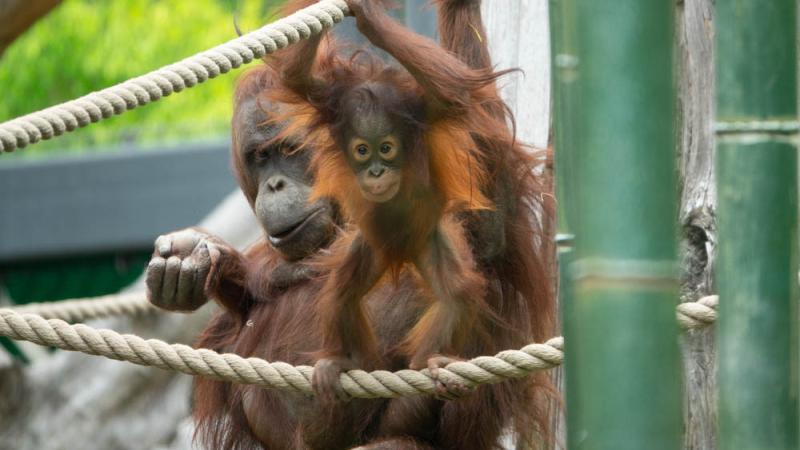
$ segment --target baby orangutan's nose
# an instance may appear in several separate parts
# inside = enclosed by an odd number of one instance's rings
[[[373,166],[369,168],[369,174],[374,177],[377,178],[381,176],[385,171],[385,168],[382,166]]]

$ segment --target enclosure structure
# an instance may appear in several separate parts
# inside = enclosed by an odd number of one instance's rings
[[[562,290],[566,342],[568,448],[677,448],[680,444],[680,391],[675,332],[666,319],[675,298],[675,217],[677,213],[674,178],[674,115],[671,6],[663,2],[619,2],[559,0],[552,3],[557,189],[560,199],[559,232],[575,236],[575,250],[562,253]],[[720,449],[797,449],[798,408],[797,207],[797,13],[795,0],[764,3],[753,0],[717,2],[717,22],[708,34],[716,33],[719,230],[720,253],[717,274],[722,307],[719,330],[719,409]],[[712,27],[711,18],[706,16],[705,27]]]

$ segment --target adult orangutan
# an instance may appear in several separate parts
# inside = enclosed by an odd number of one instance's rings
[[[291,47],[274,62],[283,77],[270,97],[289,105],[289,129],[306,129],[317,148],[312,163],[317,171],[314,198],[329,196],[339,199],[348,217],[357,224],[357,231],[340,239],[320,305],[325,329],[322,357],[315,371],[315,388],[326,401],[342,393],[338,385],[339,364],[371,367],[379,357],[378,344],[360,300],[385,273],[399,274],[413,266],[437,298],[402,344],[412,366],[436,369],[452,358],[436,355],[469,356],[515,347],[551,335],[554,308],[542,254],[547,255],[549,238],[542,234],[540,222],[550,218],[549,208],[542,204],[544,191],[533,174],[534,158],[517,143],[507,123],[510,118],[493,82],[499,75],[488,68],[488,53],[481,36],[471,37],[466,33],[483,33],[478,1],[439,1],[442,41],[459,55],[460,60],[430,41],[403,28],[386,15],[379,2],[348,1],[360,30],[370,41],[400,62],[406,71],[362,55],[344,59],[333,44],[317,49],[324,38],[318,37]],[[484,390],[469,398],[441,405],[436,430],[426,438],[446,448],[491,448],[504,425],[512,424],[516,430],[540,429],[546,435],[548,417],[541,393],[550,385],[541,377]],[[391,435],[427,436],[421,427],[407,432],[410,422],[393,419],[418,415],[431,401],[400,400],[392,402],[382,426]],[[466,246],[458,219],[464,220],[471,246]],[[471,249],[475,251],[478,271],[473,265]],[[465,421],[479,426],[463,428]]]
[[[291,142],[265,146],[276,131],[265,124],[270,107],[258,101],[258,94],[271,80],[266,66],[246,74],[237,87],[233,125],[232,157],[238,180],[265,232],[265,237],[244,256],[214,237],[192,228],[160,237],[156,242],[156,250],[148,268],[147,282],[152,303],[170,310],[194,310],[211,296],[221,304],[222,310],[211,322],[197,343],[199,347],[302,364],[314,363],[303,354],[314,349],[313,304],[315,288],[314,273],[302,260],[328,243],[335,233],[336,209],[327,201],[307,202],[309,184],[306,154],[289,154],[283,147]],[[308,436],[312,448],[343,448],[358,443],[359,425],[347,422],[346,407],[317,417],[313,400],[272,391],[197,378],[194,389],[194,412],[199,440],[209,449],[301,448],[307,438],[301,430],[303,419],[318,423],[315,429],[334,430],[331,434],[315,438],[327,440],[331,445],[314,445],[315,436]],[[328,419],[342,423],[342,427],[320,425]]]
[[[308,160],[302,152],[276,151],[280,146],[263,147],[280,129],[263,125],[267,113],[276,114],[278,107],[256,100],[259,91],[269,86],[271,74],[263,67],[242,80],[237,91],[234,160],[241,186],[249,198],[274,248],[264,242],[243,257],[214,238],[190,230],[159,239],[149,279],[154,302],[173,309],[194,309],[205,293],[219,299],[226,311],[211,324],[198,345],[298,364],[314,363],[303,353],[317,348],[321,338],[309,318],[322,279],[316,279],[305,258],[332,239],[335,207],[318,213],[299,230],[282,227],[311,216],[317,207],[305,205],[311,179],[295,176]],[[322,410],[311,399],[199,379],[194,400],[199,435],[209,448],[343,448],[371,441],[365,448],[383,449],[449,448],[480,449],[496,447],[500,433],[507,427],[522,433],[547,427],[540,399],[533,395],[534,379],[481,388],[471,395],[453,402],[421,397],[383,401],[357,401]],[[485,159],[494,183],[485,186],[486,196],[495,203],[495,210],[463,213],[471,246],[475,251],[480,272],[488,279],[487,305],[503,322],[487,324],[491,336],[473,336],[452,352],[463,357],[494,353],[505,348],[515,348],[550,335],[546,327],[551,315],[546,302],[537,305],[526,292],[544,293],[547,285],[541,266],[535,259],[536,245],[545,242],[531,213],[540,192],[528,170],[532,159],[511,139],[511,145]],[[384,284],[367,299],[367,314],[377,334],[379,366],[394,370],[405,367],[409,360],[395,348],[426,306],[425,297],[415,290],[418,283],[402,274],[398,288]],[[439,1],[442,45],[473,67],[489,67],[478,1]],[[496,100],[483,105],[496,117],[505,117],[502,103]],[[290,190],[282,183],[267,183],[269,171],[290,179]],[[484,150],[499,144],[478,141]],[[293,1],[295,9],[313,1]],[[530,280],[523,276],[526,266],[530,271]]]

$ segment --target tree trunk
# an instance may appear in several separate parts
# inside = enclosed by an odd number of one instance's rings
[[[682,259],[681,302],[687,302],[715,292],[712,277],[716,251],[716,199],[714,165],[714,103],[713,0],[693,0],[678,3],[676,26],[679,54],[679,111],[681,115],[681,125],[679,129],[680,154],[681,200],[679,218],[682,229]],[[685,376],[685,448],[693,450],[715,450],[717,440],[716,353],[714,343],[714,326],[703,329],[685,332],[682,338]]]

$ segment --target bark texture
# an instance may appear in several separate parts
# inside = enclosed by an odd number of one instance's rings
[[[680,144],[680,210],[682,266],[681,302],[694,301],[701,297],[715,292],[712,275],[716,253],[716,201],[714,162],[714,62],[713,43],[714,37],[713,0],[692,0],[678,3],[676,25],[677,52],[676,57],[678,64],[680,125],[678,140]],[[717,446],[716,371],[714,326],[702,330],[690,331],[683,334],[682,343],[685,377],[685,448],[691,450],[714,450]]]

